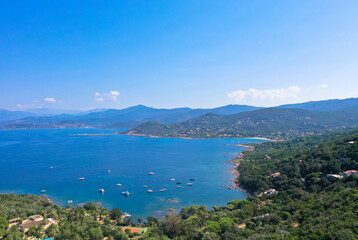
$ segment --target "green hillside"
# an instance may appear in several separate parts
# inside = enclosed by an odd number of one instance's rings
[[[168,137],[212,138],[250,137],[266,137],[273,138],[277,137],[283,139],[294,136],[303,136],[356,127],[358,126],[358,105],[350,108],[335,111],[325,112],[315,112],[299,109],[292,109],[270,108],[263,109],[224,116],[209,113],[203,116],[180,123],[170,124],[160,124],[153,122],[146,122],[133,129],[121,133],[124,134],[142,135]]]

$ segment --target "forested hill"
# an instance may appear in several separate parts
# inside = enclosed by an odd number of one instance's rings
[[[326,174],[335,174],[343,176],[343,172],[349,170],[358,170],[358,130],[351,130],[349,131],[341,131],[305,137],[296,138],[290,141],[274,142],[266,142],[255,146],[255,151],[245,151],[243,161],[239,164],[240,175],[238,181],[243,188],[253,193],[261,192],[270,188],[287,191],[291,194],[296,194],[300,191],[317,192],[331,190],[338,187],[342,183],[346,183],[347,178],[340,181],[332,181]],[[280,177],[267,177],[276,172],[280,173]],[[349,187],[358,187],[354,184]]]
[[[270,108],[263,109],[224,116],[210,113],[203,116],[180,123],[170,124],[160,124],[153,122],[146,122],[130,130],[121,133],[121,134],[154,136],[167,137],[215,138],[246,137],[262,137],[286,139],[287,137],[308,135],[349,128],[358,127],[358,106],[354,106],[349,108],[326,112],[316,112],[300,109],[292,109]]]

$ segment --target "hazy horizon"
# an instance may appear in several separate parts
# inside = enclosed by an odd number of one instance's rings
[[[199,107],[195,108],[190,106],[185,106],[170,108],[151,106],[144,104],[138,103],[140,104],[125,107],[121,108],[97,108],[79,109],[75,109],[55,108],[50,108],[52,107],[46,108],[42,107],[34,108],[22,109],[24,110],[14,109],[15,110],[10,109],[0,108],[0,110],[17,111],[24,111],[24,112],[28,111],[32,111],[44,109],[62,111],[84,112],[94,110],[121,110],[133,107],[142,106],[150,108],[159,109],[169,109],[180,108],[201,109],[210,109],[217,108],[230,105],[234,105],[251,106],[261,108],[266,108],[282,106],[282,105],[297,104],[312,102],[316,102],[334,100],[340,100],[353,99],[358,98],[358,97],[353,97],[349,98],[340,98],[325,99],[310,101],[303,102],[285,103],[279,105],[267,106],[261,106],[242,104],[228,104],[219,106],[207,107]]]

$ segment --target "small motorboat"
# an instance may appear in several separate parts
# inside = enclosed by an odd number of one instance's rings
[[[161,192],[163,192],[167,190],[168,189],[163,188],[163,189],[158,190]]]
[[[152,172],[148,172],[148,175],[154,175],[156,173]]]
[[[177,186],[177,188],[181,188],[181,186]]]
[[[106,191],[102,188],[98,190],[100,193],[104,193]]]
[[[83,177],[79,178],[78,177],[78,181],[84,181],[86,179]]]
[[[193,178],[188,179],[191,181],[195,181],[195,179]]]
[[[190,186],[194,185],[192,184],[194,183],[188,183],[185,185]]]
[[[50,169],[53,169],[53,166],[50,166]]]
[[[45,190],[41,190],[41,193],[45,193],[47,191]]]
[[[170,181],[175,181],[174,177],[173,179],[170,179]]]
[[[121,187],[123,185],[119,183],[117,184],[116,185],[116,186]]]
[[[151,189],[148,189],[147,191],[148,193],[152,193],[155,192]]]
[[[176,182],[176,184],[181,184],[181,182]]]
[[[107,170],[107,173],[110,173],[110,170]]]
[[[131,194],[127,191],[121,193],[125,196],[129,196]]]
[[[148,188],[148,186],[146,185],[141,186],[144,188]]]

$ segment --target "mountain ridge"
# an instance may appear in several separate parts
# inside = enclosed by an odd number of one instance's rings
[[[207,114],[181,123],[167,124],[161,124],[153,122],[144,123],[132,129],[125,131],[119,133],[121,134],[166,137],[201,138],[225,138],[248,137],[263,137],[284,139],[291,136],[299,136],[308,135],[349,128],[358,127],[358,105],[343,109],[325,112],[317,112],[301,109],[277,108],[268,108],[234,114],[225,116],[214,114]]]
[[[155,108],[142,105],[138,105],[122,109],[95,109],[75,114],[61,113],[63,114],[44,116],[33,113],[21,112],[13,112],[5,110],[0,111],[0,129],[39,128],[78,127],[79,126],[96,128],[119,129],[128,129],[133,128],[147,121],[151,121],[163,124],[167,124],[184,122],[188,120],[197,118],[208,113],[213,113],[221,115],[229,115],[237,113],[246,112],[262,109],[270,109],[246,105],[241,105],[232,104],[228,105],[209,109],[201,108],[194,109],[187,107],[169,109],[163,108]],[[276,108],[284,109],[291,108],[308,110],[316,112],[324,112],[334,110],[338,110],[358,105],[358,98],[349,98],[347,99],[333,99],[277,106]],[[68,124],[62,126],[63,121],[71,122],[74,125]],[[43,112],[49,111],[41,110]]]

